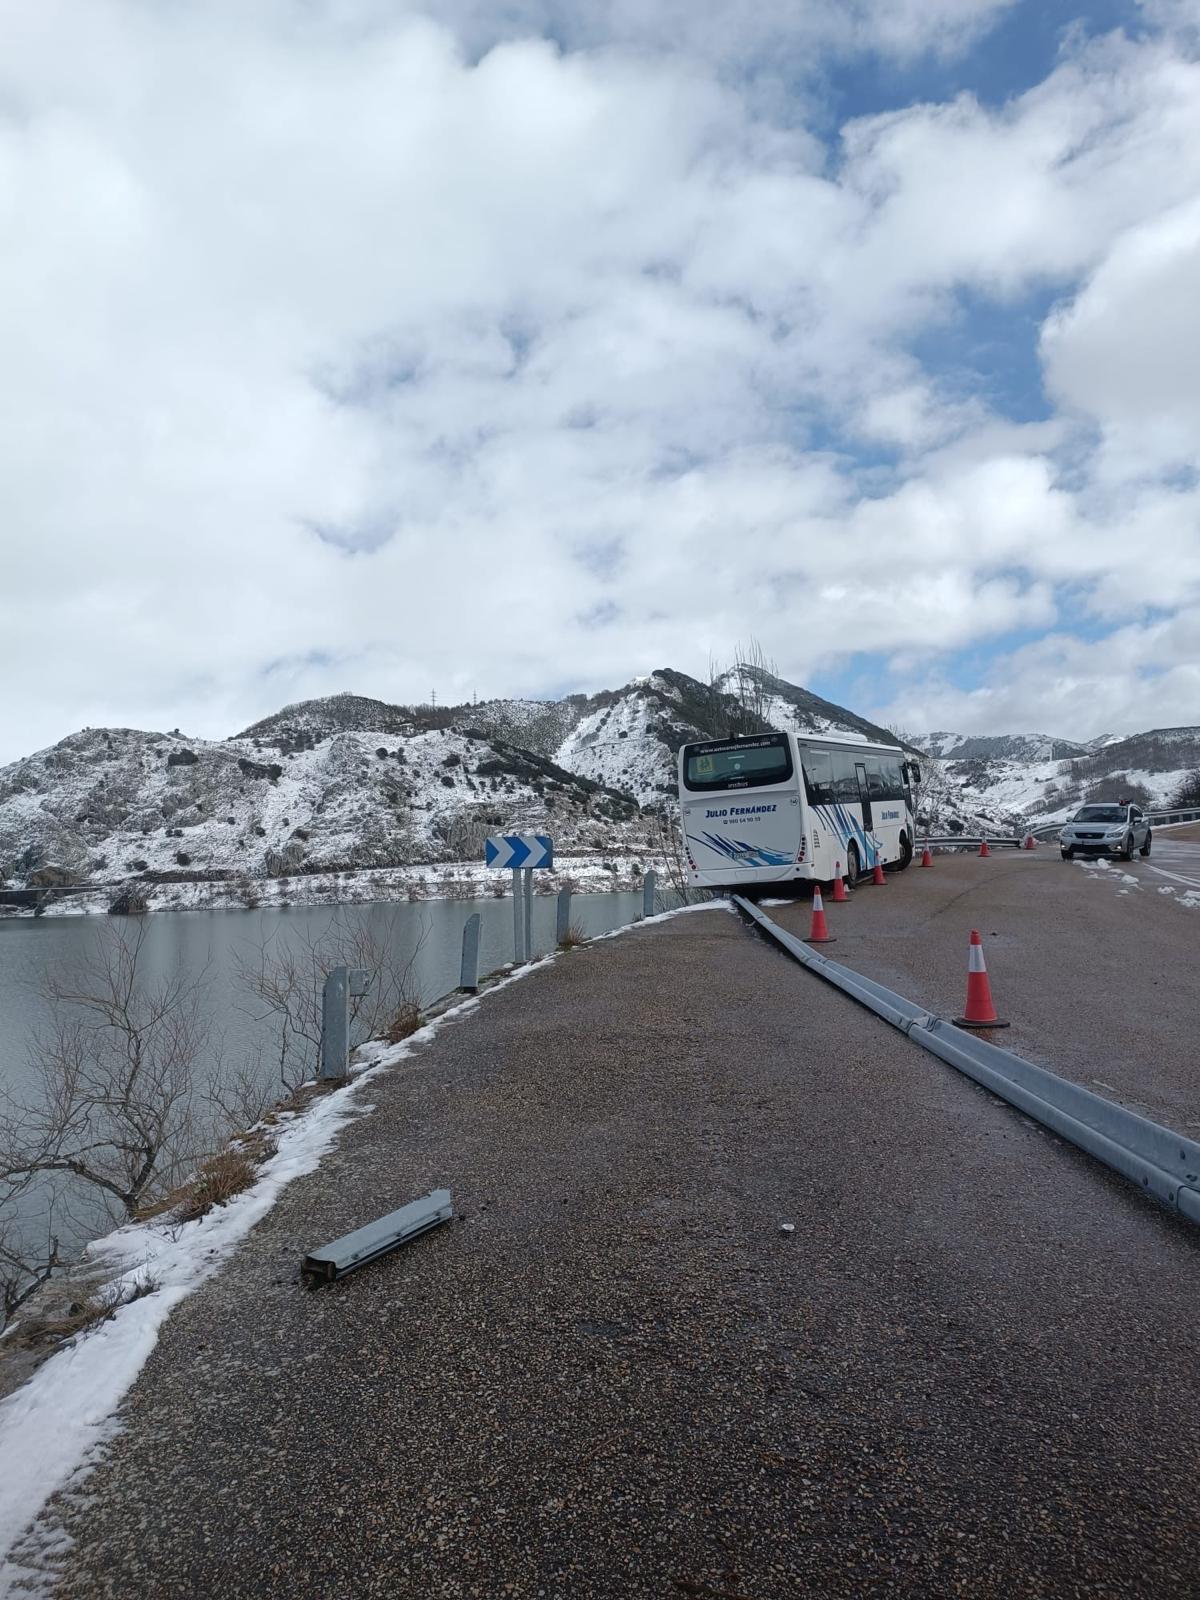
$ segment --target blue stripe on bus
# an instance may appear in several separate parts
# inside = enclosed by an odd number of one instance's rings
[[[793,856],[750,844],[744,841],[728,840],[711,833],[706,833],[698,838],[690,834],[686,835],[693,844],[701,844],[733,861],[748,867],[791,865]]]
[[[861,823],[840,802],[829,805],[817,806],[812,808],[829,830],[835,834],[845,849],[852,840],[859,846],[864,865],[872,866],[881,849],[879,842],[873,836],[869,837]]]

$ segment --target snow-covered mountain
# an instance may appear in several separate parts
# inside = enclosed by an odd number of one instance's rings
[[[916,738],[917,745],[928,754],[944,759],[967,760],[1008,760],[1029,763],[1065,760],[1087,754],[1092,747],[1044,735],[966,735],[949,732],[934,732]]]
[[[553,755],[559,765],[614,788],[629,790],[644,804],[652,804],[675,792],[677,752],[683,743],[735,734],[777,729],[896,742],[892,733],[759,667],[745,666],[724,673],[711,686],[667,669],[636,680],[621,691],[596,697],[582,708],[580,716]]]
[[[615,690],[548,701],[494,699],[471,705],[407,707],[346,693],[290,705],[224,741],[126,729],[87,729],[0,771],[0,879],[21,884],[40,878],[99,882],[279,875],[478,858],[486,833],[515,828],[553,832],[561,853],[645,853],[648,821],[638,807],[655,807],[674,792],[676,753],[683,742],[782,727],[889,739],[886,731],[761,669],[743,668],[710,685],[666,668]]]
[[[595,696],[579,709],[579,716],[553,754],[557,764],[602,784],[629,792],[644,806],[656,805],[675,792],[677,752],[683,743],[766,729],[767,722],[725,692],[720,685],[709,687],[686,675],[666,669],[635,680],[621,690]]]
[[[88,729],[0,771],[0,878],[35,882],[48,871],[80,881],[276,875],[479,858],[485,834],[510,825],[554,834],[564,852],[636,848],[644,833],[635,802],[554,766],[543,758],[462,728],[399,731],[394,719],[384,729],[333,731],[318,702],[276,735],[209,741],[123,729]]]
[[[1150,807],[1168,804],[1185,779],[1200,766],[1200,726],[1153,730],[1129,736],[1105,736],[1083,744],[1042,735],[971,736],[938,731],[915,740],[929,755],[940,757],[945,773],[945,785],[958,805],[1005,822],[1052,823],[1067,817],[1082,803],[1127,798]]]
[[[112,882],[262,877],[479,859],[486,833],[515,828],[552,832],[561,854],[644,855],[652,828],[647,812],[675,793],[675,757],[682,743],[772,729],[898,742],[890,731],[756,666],[741,666],[708,684],[664,668],[611,691],[544,701],[494,699],[471,705],[404,707],[347,693],[291,705],[224,741],[124,729],[88,729],[0,770],[0,883]],[[939,826],[1014,828],[1025,820],[1054,821],[1085,799],[1125,795],[1151,803],[1165,802],[1200,761],[1200,727],[1079,743],[1042,735],[968,736],[941,731],[912,742],[925,755],[930,803],[936,791]]]

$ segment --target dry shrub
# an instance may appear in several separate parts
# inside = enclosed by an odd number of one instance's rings
[[[102,1293],[88,1294],[72,1304],[62,1315],[35,1320],[25,1331],[26,1341],[31,1344],[60,1341],[74,1336],[111,1317],[117,1308],[115,1303]]]
[[[397,1044],[415,1033],[422,1025],[422,1016],[419,1008],[414,1002],[405,1000],[401,1003],[388,1022],[383,1034],[384,1039],[390,1044]]]
[[[565,950],[575,948],[588,942],[587,936],[579,922],[570,922],[562,939],[559,944],[559,948]]]
[[[175,1214],[182,1221],[196,1220],[215,1207],[223,1205],[250,1186],[255,1181],[256,1167],[247,1154],[240,1150],[227,1150],[210,1158],[201,1165],[196,1175],[186,1187]]]
[[[161,1287],[160,1282],[149,1273],[144,1273],[130,1284],[103,1287],[84,1293],[60,1313],[33,1317],[21,1324],[16,1334],[19,1344],[30,1348],[49,1343],[57,1343],[88,1331],[108,1320],[122,1307],[155,1292]]]

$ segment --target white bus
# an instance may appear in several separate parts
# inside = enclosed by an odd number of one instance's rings
[[[920,767],[900,747],[778,732],[685,745],[679,753],[679,799],[688,881],[694,887],[735,889],[800,880],[831,881],[838,869],[853,882],[877,863],[902,869],[911,862],[916,829],[914,788],[920,781]]]

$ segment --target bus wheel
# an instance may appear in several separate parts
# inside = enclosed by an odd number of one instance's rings
[[[906,833],[902,832],[899,840],[901,851],[900,858],[892,864],[892,870],[897,871],[903,870],[909,866],[913,858],[914,851],[912,843]]]
[[[860,858],[856,843],[852,842],[848,844],[846,876],[852,888],[859,883],[861,872]]]

